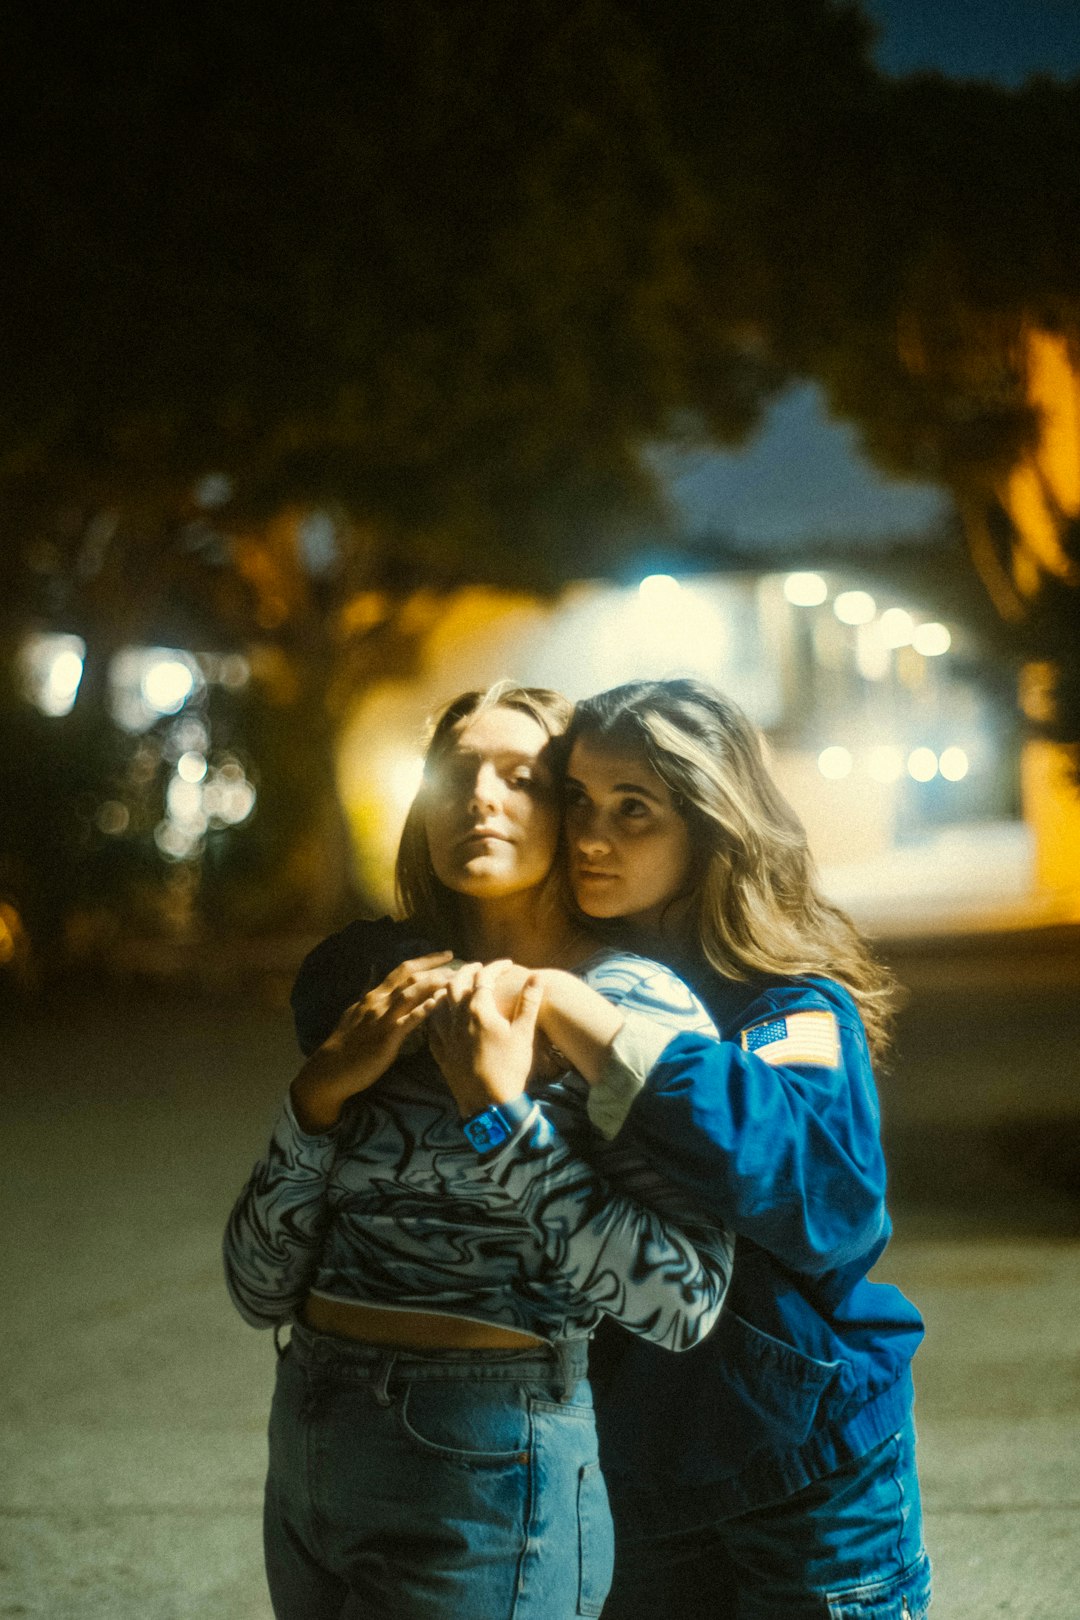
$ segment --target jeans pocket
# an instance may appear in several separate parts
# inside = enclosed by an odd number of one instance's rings
[[[484,1384],[476,1380],[434,1381],[414,1380],[407,1383],[397,1410],[400,1425],[408,1443],[428,1454],[471,1468],[502,1468],[527,1466],[530,1460],[531,1427],[528,1401],[519,1385],[504,1383]]]
[[[923,1620],[929,1611],[931,1596],[931,1571],[929,1557],[924,1553],[899,1574],[887,1579],[829,1592],[827,1598],[829,1620]]]
[[[612,1526],[606,1491],[598,1462],[591,1462],[579,1468],[577,1502],[579,1564],[578,1616],[599,1616],[612,1581],[614,1560]]]

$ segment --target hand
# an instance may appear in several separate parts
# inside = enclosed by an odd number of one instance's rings
[[[488,965],[468,964],[453,975],[431,1017],[428,1041],[464,1119],[495,1103],[521,1096],[534,1066],[534,1048],[537,1019],[543,998],[543,987],[537,975],[525,973],[509,1011],[500,1009],[497,991],[511,965],[499,960]]]
[[[393,970],[384,981],[347,1009],[333,1034],[312,1055],[292,1084],[291,1095],[296,1118],[303,1129],[313,1132],[327,1131],[337,1122],[344,1101],[374,1084],[395,1061],[407,1036],[424,1023],[446,991],[446,984],[454,976],[449,966],[453,952],[446,950],[406,961]]]

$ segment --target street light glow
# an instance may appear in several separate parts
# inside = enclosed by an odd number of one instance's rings
[[[933,750],[926,746],[915,748],[909,755],[907,765],[909,775],[915,780],[923,783],[931,781],[938,773],[938,762],[937,757]]]
[[[945,625],[937,622],[927,622],[917,626],[913,634],[912,643],[916,651],[925,657],[939,656],[948,651],[952,640],[950,632]]]
[[[883,645],[891,649],[895,649],[910,643],[915,629],[914,621],[911,614],[902,608],[894,607],[885,610],[880,617],[879,632]]]
[[[162,715],[178,712],[191,694],[194,686],[194,674],[187,664],[175,658],[163,658],[147,667],[141,683],[143,697],[148,705]]]
[[[828,593],[826,582],[820,575],[812,572],[795,572],[787,576],[784,583],[784,595],[791,604],[797,606],[810,607],[819,605],[826,600]]]
[[[963,749],[957,746],[950,746],[943,750],[939,760],[939,769],[942,776],[952,782],[957,782],[965,778],[969,772],[970,764],[967,754]]]
[[[854,626],[869,623],[876,615],[876,602],[869,593],[861,590],[850,590],[838,595],[832,608],[837,618],[843,623]]]
[[[829,780],[840,780],[848,776],[852,769],[853,761],[850,752],[842,746],[829,746],[818,755],[818,768],[822,776]]]
[[[639,583],[638,592],[643,602],[651,607],[671,608],[682,591],[679,581],[669,574],[655,574],[646,577]]]

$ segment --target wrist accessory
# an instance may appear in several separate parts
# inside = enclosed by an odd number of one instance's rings
[[[505,1143],[532,1114],[535,1102],[526,1093],[518,1097],[505,1102],[494,1104],[465,1120],[462,1125],[463,1132],[474,1149],[481,1154],[490,1152]]]

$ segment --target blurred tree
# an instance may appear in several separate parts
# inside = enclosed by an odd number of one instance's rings
[[[469,578],[543,588],[576,573],[610,571],[664,515],[642,448],[662,437],[733,443],[752,431],[768,398],[793,374],[820,377],[834,409],[859,424],[869,452],[895,472],[939,480],[956,494],[979,575],[1037,652],[1049,598],[1015,591],[1005,483],[1040,434],[1028,382],[1030,333],[1077,331],[1080,89],[1038,83],[1018,94],[932,79],[890,83],[871,70],[867,21],[842,0],[682,0],[661,9],[638,0],[367,0],[367,4],[139,7],[131,0],[101,0],[60,17],[25,4],[10,26],[0,70],[5,121],[5,364],[0,379],[0,614],[21,625],[31,612],[84,635],[91,652],[73,722],[92,709],[108,649],[127,639],[248,648],[271,714],[276,787],[261,797],[268,915],[298,908],[323,871],[322,913],[342,887],[342,841],[327,825],[334,731],[357,685],[408,662],[447,589]],[[1053,658],[1069,658],[1068,638],[1054,630]],[[1061,700],[1061,734],[1080,737]]]

